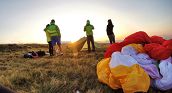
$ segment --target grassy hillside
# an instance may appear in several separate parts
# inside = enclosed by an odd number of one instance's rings
[[[58,56],[54,57],[46,56],[39,58],[31,59],[27,59],[23,58],[23,54],[28,52],[29,51],[35,51],[42,50],[47,51],[49,46],[45,45],[32,44],[28,45],[17,45],[13,44],[15,45],[0,45],[0,84],[5,86],[19,93],[75,93],[76,91],[80,91],[80,93],[119,93],[123,91],[121,90],[113,90],[107,86],[99,82],[97,78],[96,71],[96,66],[97,64],[103,57],[104,52],[107,46],[106,44],[101,44],[101,48],[99,49],[94,53],[88,53],[85,51],[80,52],[78,56],[73,56],[73,54],[71,50],[67,45],[63,45],[64,56]]]

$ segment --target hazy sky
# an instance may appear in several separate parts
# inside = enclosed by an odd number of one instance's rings
[[[45,33],[43,30],[48,23],[49,23],[51,19],[55,19],[56,23],[59,27],[61,31],[62,37],[62,41],[74,41],[86,35],[83,31],[83,28],[86,23],[86,20],[89,19],[91,23],[95,28],[94,33],[94,37],[96,41],[103,41],[108,40],[106,33],[107,19],[111,18],[114,25],[114,32],[117,39],[122,39],[128,35],[132,33],[136,32],[140,30],[148,33],[148,35],[158,35],[162,36],[166,38],[172,38],[172,0],[1,0],[0,3],[0,43],[46,43],[46,38]]]

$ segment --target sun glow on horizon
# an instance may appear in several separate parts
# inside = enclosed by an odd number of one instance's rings
[[[122,1],[114,0],[106,1],[108,0],[102,0],[98,2],[97,0],[90,0],[85,1],[73,0],[72,2],[69,0],[55,0],[53,3],[47,0],[39,2],[34,0],[22,1],[17,1],[17,3],[14,1],[9,2],[8,0],[0,2],[0,9],[2,13],[0,18],[1,20],[0,26],[1,30],[0,43],[40,43],[47,44],[46,36],[43,30],[46,25],[50,23],[51,19],[55,19],[57,25],[59,26],[61,34],[61,39],[62,43],[66,41],[70,42],[74,42],[85,36],[86,38],[86,34],[83,30],[86,23],[86,20],[90,20],[91,24],[94,26],[93,35],[95,41],[105,42],[109,41],[108,37],[106,33],[107,20],[111,18],[114,25],[114,32],[116,40],[123,40],[127,36],[135,32],[140,31],[144,31],[150,36],[154,35],[158,35],[166,38],[171,39],[172,35],[171,30],[172,30],[171,26],[172,22],[171,14],[172,16],[171,7],[169,1],[153,1],[155,0],[149,1],[145,0],[141,1],[136,0],[130,1],[126,0]]]

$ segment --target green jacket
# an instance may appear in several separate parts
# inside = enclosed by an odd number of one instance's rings
[[[51,37],[47,30],[47,26],[44,30],[46,34],[47,40],[47,42],[50,42],[51,41]]]
[[[58,26],[54,24],[50,24],[47,29],[47,30],[51,37],[54,36],[61,36],[60,30]]]
[[[94,26],[90,24],[87,24],[84,28],[84,33],[86,30],[86,35],[93,35],[93,31],[92,31],[94,28]]]

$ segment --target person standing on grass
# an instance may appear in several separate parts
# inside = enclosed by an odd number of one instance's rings
[[[90,21],[88,19],[87,22],[84,28],[84,32],[86,32],[87,38],[88,52],[91,52],[90,41],[92,45],[92,51],[95,52],[95,47],[94,42],[93,31],[92,31],[94,28],[94,26],[90,24]]]
[[[115,43],[115,36],[113,32],[113,28],[114,26],[110,18],[108,21],[107,30],[106,28],[107,33],[110,43],[110,44]]]
[[[47,30],[50,35],[51,39],[51,43],[53,47],[53,49],[56,53],[57,55],[58,51],[57,53],[58,49],[55,48],[55,47],[57,44],[59,49],[60,55],[63,55],[61,45],[61,35],[59,27],[55,24],[55,20],[53,19],[52,19],[49,26],[48,26]],[[54,53],[53,54],[54,56]]]
[[[49,43],[49,51],[51,57],[53,54],[53,47],[51,42],[51,38],[50,35],[47,30],[48,30],[49,24],[47,24],[45,29],[44,30],[46,34],[48,45]]]

